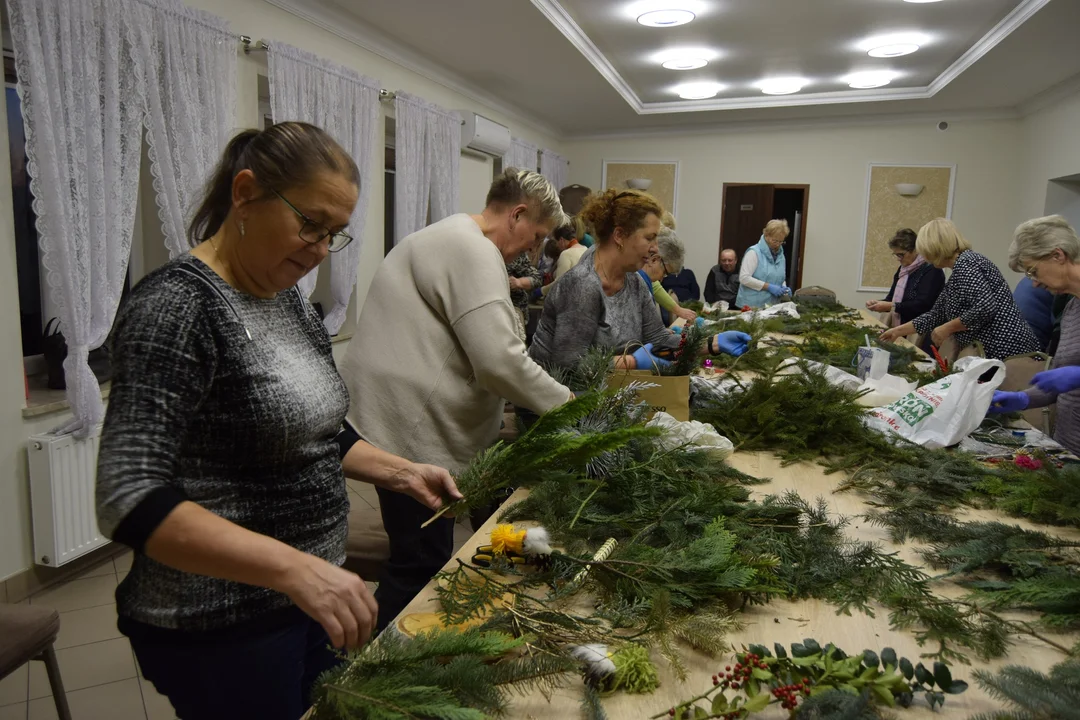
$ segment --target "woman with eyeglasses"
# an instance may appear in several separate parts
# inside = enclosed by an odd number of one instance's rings
[[[96,487],[98,524],[105,535],[134,549],[133,568],[116,590],[119,630],[129,638],[144,675],[184,719],[255,717],[294,720],[304,713],[315,678],[341,660],[329,646],[353,650],[366,642],[376,621],[377,605],[361,577],[343,570],[349,506],[338,439],[350,398],[333,360],[329,335],[296,283],[328,256],[351,242],[347,229],[357,201],[360,175],[351,157],[323,130],[307,124],[288,122],[239,134],[228,144],[187,233],[193,249],[148,276],[133,289],[116,321],[112,351],[112,388],[100,444]],[[453,481],[444,469],[413,464],[360,442],[349,447],[344,474],[424,499],[454,493]]]
[[[572,369],[591,348],[600,347],[615,353],[615,368],[653,370],[664,367],[669,361],[661,355],[674,353],[680,340],[663,325],[655,310],[651,284],[637,274],[658,254],[657,238],[661,230],[662,208],[654,198],[640,191],[618,191],[613,189],[590,197],[579,215],[596,230],[597,244],[584,255],[579,263],[562,277],[549,294],[529,352],[542,365],[549,368]],[[746,351],[750,338],[748,334],[732,331],[710,337],[706,353],[741,355]]]
[[[987,358],[1002,359],[1039,350],[1039,342],[1017,308],[1011,290],[996,265],[986,257],[972,250],[969,242],[949,219],[938,218],[924,225],[919,231],[916,242],[916,251],[935,267],[953,269],[949,279],[931,309],[910,321],[881,333],[881,339],[888,342],[917,333],[924,336],[930,335],[933,346],[940,347],[953,335],[960,349],[979,340]]]
[[[1023,272],[1034,285],[1069,299],[1060,320],[1060,338],[1049,370],[1036,374],[1032,379],[1030,388],[1020,392],[995,391],[990,413],[1009,413],[1055,405],[1057,410],[1053,438],[1074,453],[1080,453],[1080,303],[1076,299],[1080,294],[1080,238],[1065,218],[1058,215],[1027,220],[1017,228],[1009,252],[1010,266],[1014,271]]]
[[[670,227],[663,224],[657,236],[657,252],[639,273],[645,282],[650,285],[653,297],[663,320],[666,325],[670,325],[677,317],[691,323],[696,320],[697,314],[691,310],[683,308],[676,299],[662,284],[664,279],[677,274],[682,270],[685,254],[685,249],[681,241]]]
[[[887,245],[899,264],[888,293],[884,300],[869,301],[866,305],[869,310],[888,314],[887,327],[894,327],[908,322],[928,311],[933,307],[945,284],[944,272],[927,262],[916,250],[917,235],[913,229],[904,228],[897,231]]]

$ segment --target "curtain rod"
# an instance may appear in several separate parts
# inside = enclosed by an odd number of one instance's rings
[[[239,35],[238,40],[243,46],[243,50],[245,54],[250,54],[254,52],[264,52],[268,50],[270,46],[263,40],[255,41],[249,36],[245,35]],[[396,96],[396,92],[385,89],[379,89],[379,101],[386,101],[393,100]]]

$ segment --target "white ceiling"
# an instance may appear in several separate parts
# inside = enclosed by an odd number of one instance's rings
[[[661,0],[400,0],[376,3],[352,0],[269,0],[469,95],[567,137],[693,127],[873,115],[956,113],[1011,111],[1080,74],[1080,46],[1074,38],[1080,23],[1080,0],[948,0],[915,4],[898,0],[672,0],[699,12],[694,22],[674,28],[647,28],[636,23],[636,14]],[[872,59],[857,44],[870,37],[902,32],[923,34],[927,40],[917,53],[893,59]],[[674,71],[661,68],[655,56],[663,50],[687,47],[711,49],[719,56],[700,70]],[[852,91],[841,78],[852,72],[881,69],[902,73],[888,87]],[[811,81],[799,94],[767,96],[754,86],[763,78],[794,74]],[[671,89],[680,82],[718,81],[728,88],[711,100],[681,100]]]

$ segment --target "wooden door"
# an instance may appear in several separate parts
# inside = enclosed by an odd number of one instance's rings
[[[723,196],[720,250],[734,249],[740,259],[750,247],[757,243],[767,222],[772,219],[774,190],[774,185],[752,184],[731,184],[725,183],[723,187]]]

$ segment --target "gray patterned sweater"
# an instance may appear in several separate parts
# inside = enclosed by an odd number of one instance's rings
[[[132,292],[118,316],[114,337],[112,388],[100,446],[96,495],[99,527],[106,535],[137,550],[132,570],[116,591],[120,617],[160,628],[190,631],[206,631],[232,627],[290,607],[290,599],[271,590],[182,572],[151,560],[140,552],[151,533],[178,503],[189,500],[230,521],[337,564],[344,562],[348,501],[335,438],[348,408],[348,394],[333,362],[329,337],[312,307],[293,289],[270,299],[259,299],[235,290],[199,260],[184,255],[144,279]]]

